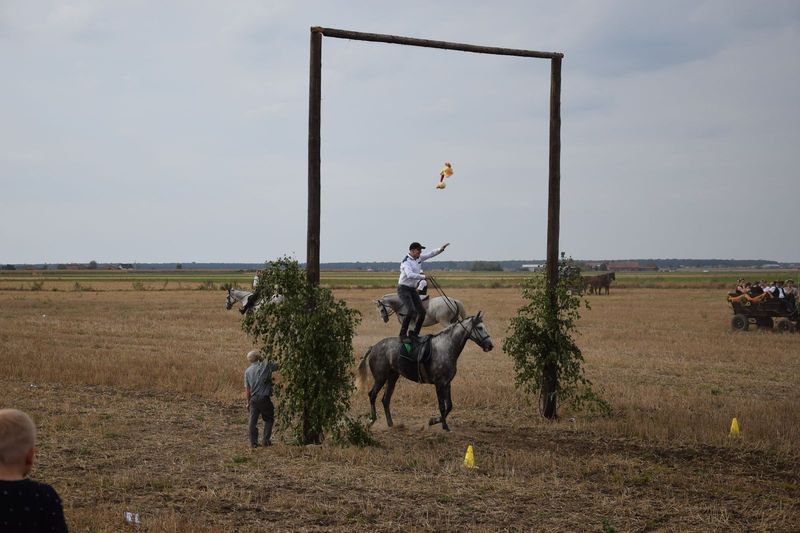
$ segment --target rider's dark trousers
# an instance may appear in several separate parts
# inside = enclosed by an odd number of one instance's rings
[[[398,285],[397,292],[398,296],[405,307],[407,311],[402,323],[400,333],[401,337],[406,336],[411,321],[416,315],[416,323],[413,332],[419,334],[425,319],[426,313],[419,296],[415,288],[402,285]]]

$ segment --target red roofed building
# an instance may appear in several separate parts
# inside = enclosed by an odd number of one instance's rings
[[[612,261],[607,263],[607,267],[609,271],[658,271],[657,265],[653,264],[640,263],[639,261]]]

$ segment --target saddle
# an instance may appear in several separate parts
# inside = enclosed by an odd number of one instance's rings
[[[427,372],[427,365],[431,359],[431,335],[427,335],[422,337],[416,337],[412,336],[407,339],[403,339],[398,342],[399,351],[398,362],[398,371],[406,378],[419,383],[429,383]],[[410,342],[402,342],[406,340]]]

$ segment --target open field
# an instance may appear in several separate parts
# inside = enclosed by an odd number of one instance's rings
[[[163,290],[132,290],[130,279],[46,279],[42,290],[32,291],[6,275],[0,277],[0,327],[0,406],[22,408],[33,415],[39,428],[39,459],[33,477],[53,484],[63,497],[68,523],[73,531],[118,531],[125,511],[139,512],[147,531],[320,530],[604,530],[756,530],[791,531],[800,529],[800,335],[762,332],[731,333],[723,290],[680,288],[657,290],[612,287],[611,296],[594,296],[579,326],[588,376],[614,408],[613,416],[602,418],[562,410],[561,422],[546,423],[514,388],[511,361],[501,351],[506,326],[521,301],[515,288],[460,288],[448,279],[449,294],[464,301],[469,311],[483,310],[497,348],[486,355],[470,342],[459,362],[459,373],[453,383],[452,433],[425,424],[436,411],[433,387],[399,381],[392,405],[396,428],[386,428],[382,414],[373,429],[381,447],[365,449],[278,444],[268,449],[249,450],[241,381],[249,342],[239,328],[240,314],[225,311],[222,290],[195,290],[209,278],[171,280]],[[355,346],[357,358],[373,342],[397,332],[397,323],[382,324],[370,300],[388,291],[379,282],[371,289],[337,289],[335,293],[364,314]],[[466,446],[474,444],[478,471],[461,467]],[[354,396],[353,413],[364,414],[369,410],[365,390]],[[740,439],[728,438],[728,426],[735,415],[743,428]],[[372,286],[357,275],[341,286]],[[483,284],[464,273],[446,273],[463,276],[465,286]]]
[[[237,285],[241,288],[251,287],[253,272],[237,271],[165,270],[137,270],[129,271],[107,270],[21,270],[17,271],[0,271],[0,290],[41,290],[50,291],[69,290],[73,291],[88,290],[94,291],[117,290],[174,290],[213,289],[225,284]],[[793,270],[715,270],[708,272],[696,270],[670,272],[617,272],[614,288],[696,288],[725,289],[734,287],[738,278],[753,280],[800,279],[800,272]],[[531,272],[490,272],[438,271],[428,266],[428,271],[445,287],[456,288],[516,288]],[[397,281],[397,274],[392,272],[347,271],[322,271],[320,284],[334,288],[385,288],[393,291]]]

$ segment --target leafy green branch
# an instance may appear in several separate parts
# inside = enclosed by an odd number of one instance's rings
[[[335,299],[331,291],[312,284],[307,281],[305,272],[294,259],[284,257],[266,264],[260,276],[255,297],[263,303],[244,316],[242,327],[266,357],[276,362],[282,378],[276,385],[277,414],[281,423],[290,429],[297,441],[305,444],[321,442],[326,432],[337,436],[354,434],[363,440],[354,427],[355,422],[348,420],[349,401],[354,389],[351,371],[353,360],[352,343],[356,328],[360,321],[360,313],[348,307],[344,301]],[[281,296],[272,303],[268,303],[276,296]]]
[[[551,393],[554,399],[566,402],[574,408],[607,413],[611,407],[593,391],[591,382],[585,375],[583,367],[584,358],[574,339],[582,305],[589,309],[588,302],[577,296],[575,288],[581,286],[580,269],[562,254],[558,267],[558,279],[555,290],[555,313],[553,311],[547,289],[547,277],[539,275],[528,279],[522,284],[522,296],[528,302],[518,309],[517,316],[512,318],[508,334],[503,344],[504,352],[512,358],[516,375],[516,386],[532,396],[538,395],[542,401],[544,377],[548,369],[555,369],[555,386]]]

